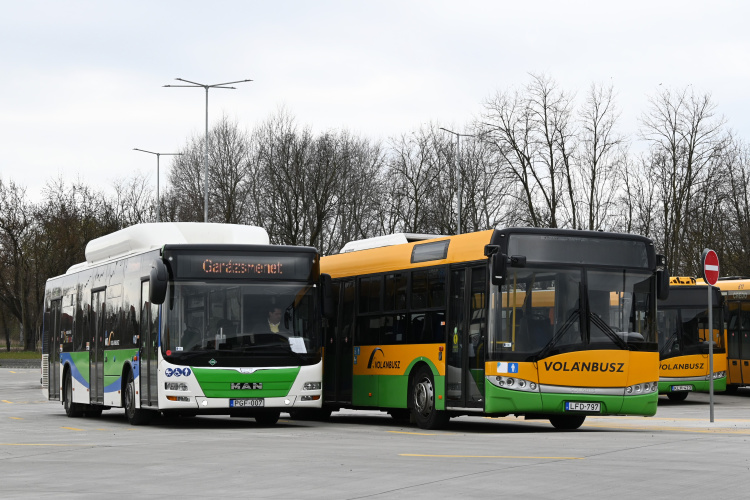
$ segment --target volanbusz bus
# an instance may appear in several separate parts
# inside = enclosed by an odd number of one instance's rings
[[[420,428],[441,428],[453,415],[521,415],[528,419],[547,419],[558,429],[577,429],[588,415],[653,415],[657,410],[659,365],[656,323],[656,296],[668,294],[668,277],[650,239],[634,235],[553,229],[512,228],[428,239],[421,235],[392,235],[349,243],[339,254],[321,258],[321,272],[331,274],[336,313],[325,330],[324,375],[324,413],[343,408],[382,409],[397,417],[410,416]]]
[[[725,301],[727,368],[726,392],[735,392],[739,387],[750,386],[750,278],[744,277],[722,277],[717,281],[716,285],[724,296]]]
[[[690,392],[709,392],[710,376],[714,377],[714,392],[724,392],[726,385],[727,361],[726,355],[723,309],[723,300],[720,289],[712,286],[712,315],[713,327],[709,336],[708,317],[708,292],[705,283],[697,284],[694,277],[671,277],[669,297],[658,304],[658,322],[660,357],[659,394],[666,394],[670,400],[679,401],[685,400]],[[713,341],[713,373],[711,376],[708,341]]]
[[[249,226],[194,223],[158,223],[136,225],[93,240],[86,246],[86,261],[70,268],[64,275],[49,279],[46,285],[43,324],[43,391],[49,400],[61,401],[68,416],[99,416],[104,409],[123,408],[131,424],[145,424],[160,413],[181,415],[222,414],[254,417],[259,423],[274,424],[283,410],[321,407],[322,362],[321,353],[321,281],[318,252],[313,248],[270,245],[265,229]],[[281,309],[286,334],[276,333],[267,322],[269,308]]]

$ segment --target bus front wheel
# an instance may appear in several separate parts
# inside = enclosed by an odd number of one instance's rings
[[[434,379],[431,370],[426,367],[421,367],[417,372],[414,378],[410,393],[411,397],[410,408],[415,421],[420,428],[425,429],[438,429],[444,427],[448,421],[448,417],[445,411],[437,410],[435,406],[435,388]]]
[[[275,425],[278,421],[281,413],[277,411],[275,412],[261,413],[256,415],[254,418],[259,425],[268,426]]]
[[[669,400],[674,401],[684,401],[688,396],[688,392],[671,392],[666,394]]]
[[[137,395],[135,387],[134,378],[132,372],[128,370],[125,380],[126,380],[123,397],[123,405],[125,409],[125,413],[128,420],[131,425],[143,425],[149,423],[154,415],[154,413],[147,410],[140,409],[136,407],[136,399]]]
[[[584,415],[554,415],[549,417],[550,422],[556,429],[561,430],[576,430],[582,425],[585,420],[586,416]]]
[[[64,380],[64,402],[63,402],[66,415],[71,418],[81,417],[83,413],[81,409],[81,405],[77,403],[73,403],[72,384],[72,378],[69,370],[66,373]]]

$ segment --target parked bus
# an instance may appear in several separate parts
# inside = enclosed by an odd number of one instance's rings
[[[320,407],[322,402],[321,305],[319,256],[313,247],[270,246],[268,235],[261,227],[194,223],[158,223],[133,226],[88,242],[85,261],[70,268],[65,274],[46,281],[43,327],[43,390],[48,400],[61,401],[68,417],[99,416],[104,409],[123,408],[131,424],[145,424],[160,413],[181,415],[222,414],[254,417],[260,424],[274,424],[283,410]]]
[[[750,278],[744,277],[724,277],[717,281],[716,286],[720,289],[725,301],[726,334],[727,372],[726,388],[727,392],[735,392],[739,387],[750,386]]]
[[[331,275],[337,313],[324,331],[324,413],[343,408],[381,409],[400,419],[409,416],[420,428],[431,429],[445,425],[450,417],[462,415],[523,416],[528,419],[547,419],[558,429],[577,429],[588,415],[654,415],[657,409],[659,364],[656,322],[656,296],[668,293],[668,277],[650,239],[639,236],[599,232],[525,228],[514,228],[443,237],[401,234],[348,243],[339,254],[321,258],[321,271]]]
[[[708,292],[705,283],[697,284],[694,277],[671,277],[669,297],[658,304],[658,321],[660,361],[659,394],[666,394],[669,399],[675,401],[685,400],[690,392],[709,392],[710,376],[714,378],[714,391],[723,392],[726,387],[727,360],[726,356],[723,308],[723,300],[720,289],[712,286],[712,315],[713,327],[709,336],[708,317]],[[713,341],[713,374],[711,376],[708,341]]]

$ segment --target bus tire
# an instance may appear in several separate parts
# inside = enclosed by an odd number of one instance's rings
[[[125,378],[126,382],[123,393],[123,404],[126,416],[131,425],[144,425],[149,423],[153,416],[152,412],[145,410],[136,408],[136,392],[133,374],[131,370],[128,370]]]
[[[727,384],[726,387],[725,392],[728,394],[736,394],[739,388],[739,385],[733,384]]]
[[[409,406],[414,420],[421,429],[439,429],[444,427],[448,421],[448,417],[446,412],[441,410],[437,410],[435,406],[435,389],[434,378],[431,371],[428,367],[424,366],[418,369],[414,377],[412,385],[410,389],[410,401]]]
[[[549,417],[549,421],[556,429],[561,430],[575,430],[581,427],[586,417],[585,415],[554,415]]]
[[[668,392],[667,395],[668,399],[672,401],[684,401],[688,396],[688,392]]]
[[[270,412],[258,414],[254,417],[257,423],[264,426],[270,426],[274,425],[278,422],[280,415],[280,410],[275,412]]]
[[[77,418],[83,416],[82,406],[77,403],[73,403],[72,384],[72,379],[70,371],[66,370],[63,388],[63,403],[66,415],[70,418]]]

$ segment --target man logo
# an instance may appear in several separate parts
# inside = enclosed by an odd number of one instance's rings
[[[231,383],[231,390],[262,390],[264,384],[255,382],[257,383]]]

